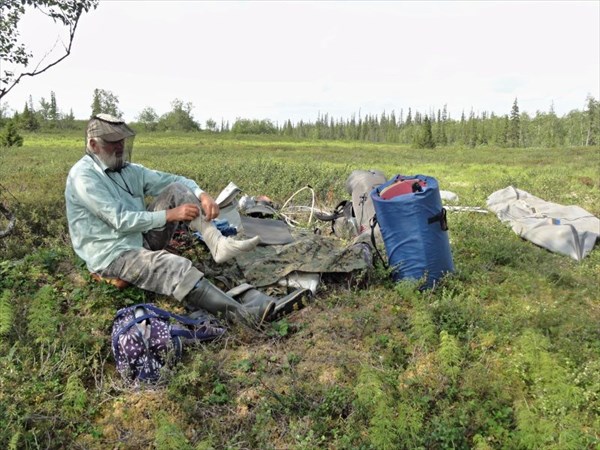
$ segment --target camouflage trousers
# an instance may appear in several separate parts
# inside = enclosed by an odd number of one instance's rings
[[[100,276],[122,279],[142,289],[164,295],[172,296],[179,300],[183,299],[205,275],[193,266],[190,260],[181,256],[170,253],[164,249],[169,243],[173,236],[178,224],[172,221],[161,228],[150,230],[144,234],[144,247],[127,251],[118,256],[109,266],[100,272]],[[154,211],[170,209],[185,203],[193,203],[201,207],[198,199],[188,187],[179,183],[172,183],[163,190],[148,207],[148,211]]]

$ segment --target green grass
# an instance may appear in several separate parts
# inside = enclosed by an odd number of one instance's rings
[[[115,311],[122,306],[148,300],[177,311],[177,301],[130,288],[123,291],[90,282],[85,269],[71,251],[66,225],[63,192],[67,171],[83,153],[82,133],[26,135],[23,148],[0,149],[0,198],[17,216],[16,231],[0,243],[0,448],[29,449],[45,448],[336,449],[591,449],[600,447],[600,253],[597,248],[581,263],[546,251],[520,239],[492,214],[449,212],[450,239],[457,272],[435,291],[420,292],[413,283],[391,283],[382,267],[372,271],[365,284],[353,285],[327,280],[313,305],[273,325],[262,335],[234,326],[226,339],[190,349],[161,387],[129,390],[116,374],[110,350],[110,328]],[[549,149],[447,148],[423,151],[397,145],[348,142],[298,141],[292,139],[161,133],[136,136],[134,160],[149,167],[193,177],[214,196],[231,180],[250,195],[267,195],[281,204],[307,183],[314,188],[320,207],[331,207],[346,197],[345,182],[352,169],[376,168],[388,174],[424,174],[436,177],[442,189],[458,193],[461,205],[485,207],[486,197],[509,184],[555,203],[575,204],[600,217],[600,148]]]

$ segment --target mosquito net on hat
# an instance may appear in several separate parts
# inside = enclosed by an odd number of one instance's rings
[[[132,155],[135,132],[121,119],[108,114],[101,113],[94,116],[88,123],[86,134],[86,147],[90,139],[95,138],[99,138],[106,142],[111,142],[124,141],[124,147],[123,162],[130,162],[132,159]]]

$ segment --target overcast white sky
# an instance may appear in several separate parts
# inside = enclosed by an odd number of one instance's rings
[[[321,112],[337,118],[360,114],[413,110],[428,113],[447,106],[452,117],[458,118],[462,111],[509,113],[515,97],[521,110],[535,115],[536,110],[549,111],[551,103],[559,116],[584,107],[587,94],[600,98],[600,1],[447,1],[409,2],[341,1],[331,2],[285,1],[241,2],[106,0],[81,19],[71,56],[38,77],[26,78],[3,99],[12,107],[21,111],[30,94],[37,108],[39,99],[54,90],[59,108],[66,113],[72,108],[76,118],[89,118],[94,88],[109,90],[118,96],[125,120],[133,121],[144,107],[152,106],[159,115],[169,111],[171,101],[176,98],[194,104],[193,117],[203,125],[207,119],[234,121],[238,117],[274,120],[314,121]],[[55,41],[57,33],[45,17],[30,14],[23,20],[21,36],[40,58]]]

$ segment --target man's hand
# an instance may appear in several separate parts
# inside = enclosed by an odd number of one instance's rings
[[[166,212],[166,221],[169,222],[190,221],[194,219],[199,216],[200,210],[197,205],[190,203],[184,204],[172,209],[168,209]]]
[[[204,191],[200,196],[200,201],[204,212],[205,218],[208,221],[215,219],[219,214],[219,206],[211,196]]]

